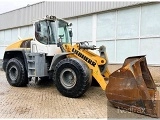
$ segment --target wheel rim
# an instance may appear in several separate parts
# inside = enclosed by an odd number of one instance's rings
[[[67,68],[63,70],[62,71],[60,74],[60,81],[61,83],[66,89],[70,89],[74,87],[76,83],[77,79],[75,72],[71,69],[69,68]]]
[[[18,71],[16,66],[12,66],[9,70],[9,74],[10,78],[12,81],[16,81],[18,75]]]

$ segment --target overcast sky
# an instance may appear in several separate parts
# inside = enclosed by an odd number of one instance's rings
[[[0,14],[13,10],[23,7],[27,6],[29,3],[31,5],[32,4],[44,1],[45,0],[0,0]]]

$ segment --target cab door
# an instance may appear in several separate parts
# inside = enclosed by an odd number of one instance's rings
[[[34,26],[35,30],[35,36],[34,41],[31,41],[31,48],[32,52],[39,53],[48,53],[47,45],[48,41],[47,43],[48,39],[47,41],[48,37],[47,30],[47,26],[46,21],[38,21],[40,22],[36,22]]]
[[[35,36],[34,41],[31,42],[31,46],[32,52],[41,53],[46,53],[47,56],[54,56],[54,55],[59,53],[61,52],[59,46],[58,48],[56,43],[54,43],[50,44],[50,40],[54,38],[50,35],[55,33],[52,33],[52,31],[49,25],[48,26],[48,22],[47,20],[43,20],[43,21],[36,22],[35,25]]]

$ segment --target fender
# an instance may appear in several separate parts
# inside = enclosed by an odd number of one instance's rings
[[[9,59],[17,57],[23,58],[22,59],[24,62],[26,69],[27,70],[28,70],[27,61],[27,59],[25,53],[31,51],[27,49],[23,50],[25,49],[15,49],[13,50],[9,50],[5,51],[3,59],[2,66],[2,67],[5,72],[6,66],[6,65]]]
[[[71,54],[75,54],[71,52],[62,52],[64,53],[57,54],[53,57],[49,70],[49,71],[53,70],[57,63],[61,60],[66,58],[67,56],[67,55]]]

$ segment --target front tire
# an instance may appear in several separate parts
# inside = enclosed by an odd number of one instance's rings
[[[82,96],[87,90],[91,84],[91,72],[87,65],[82,61],[78,59],[74,58],[67,58],[62,60],[56,65],[53,76],[53,78],[58,91],[63,95],[67,97],[76,98]]]
[[[28,80],[27,73],[25,66],[23,62],[20,58],[13,58],[9,60],[6,66],[6,74],[7,80],[11,86],[20,87],[26,86],[28,84]]]

